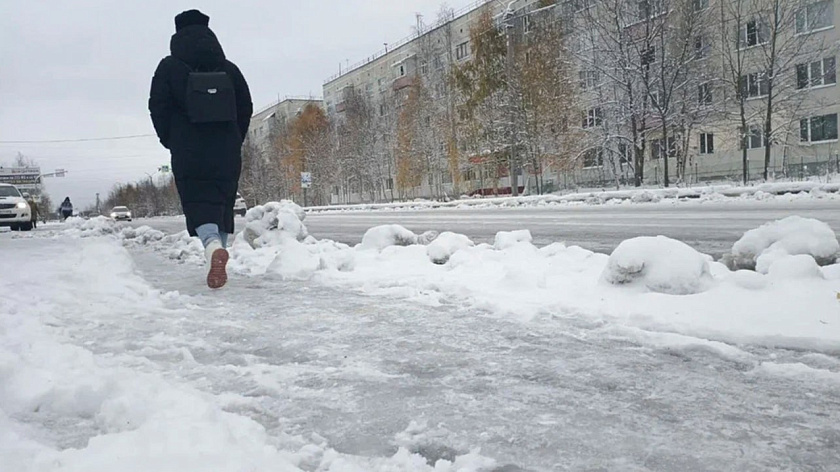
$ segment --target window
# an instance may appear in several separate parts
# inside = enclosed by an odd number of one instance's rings
[[[665,157],[664,140],[660,138],[658,139],[653,139],[651,142],[651,159],[661,159]],[[676,139],[673,137],[668,137],[668,148],[667,152],[669,157],[676,157],[677,153],[676,144]]]
[[[698,12],[708,8],[709,4],[709,0],[692,0],[693,10],[696,12]]]
[[[740,88],[742,96],[749,99],[752,98],[756,98],[766,96],[769,92],[769,84],[765,74],[763,73],[753,73],[740,77]]]
[[[433,58],[434,66],[435,70],[439,70],[443,68],[443,62],[441,56],[442,55],[437,55]]]
[[[764,44],[767,40],[768,35],[767,28],[764,22],[757,18],[747,21],[741,28],[739,33],[738,48],[746,48]]]
[[[710,133],[701,133],[699,136],[699,154],[714,154],[714,135]]]
[[[586,150],[583,154],[583,168],[589,168],[598,167],[603,165],[603,148],[594,148]]]
[[[808,118],[800,120],[800,142],[812,142],[833,141],[838,139],[838,114],[832,114]]]
[[[638,14],[638,20],[643,21],[647,19],[654,18],[666,12],[663,0],[642,0],[637,2]]]
[[[579,71],[580,87],[584,90],[589,89],[597,87],[600,83],[600,76],[599,71],[595,70],[591,70],[587,71]]]
[[[420,66],[421,74],[426,75],[429,73],[429,68],[428,63],[427,61],[423,61]]]
[[[593,127],[601,126],[603,122],[603,118],[602,111],[600,107],[596,107],[587,111],[584,115],[582,121],[582,127],[585,129]]]
[[[704,105],[709,105],[713,103],[713,98],[711,84],[707,83],[703,83],[698,88],[698,96],[699,104]]]
[[[386,111],[386,108],[384,104],[380,104],[379,107],[379,112],[380,116],[384,116]]]
[[[620,142],[618,145],[619,163],[622,167],[626,165],[630,165],[632,158],[629,146],[624,142]]]
[[[796,66],[797,82],[797,89],[802,89],[819,86],[836,84],[836,65],[835,58],[831,57],[808,64],[799,64]]]
[[[526,15],[523,20],[524,24],[524,29],[525,33],[532,31],[533,27],[533,23],[531,17],[527,15]]]
[[[656,51],[655,47],[651,47],[641,53],[641,62],[642,66],[648,67],[652,64],[656,62]]]
[[[750,125],[748,130],[743,137],[742,150],[745,146],[748,149],[755,149],[764,147],[765,143],[764,138],[764,134],[761,127],[757,125]]]
[[[460,60],[464,59],[469,56],[470,52],[469,45],[469,41],[457,45],[456,50],[456,60]]]
[[[387,190],[393,190],[393,178],[388,177],[390,178],[385,179],[385,186]]]
[[[708,41],[704,36],[700,35],[695,38],[695,42],[694,46],[695,50],[695,58],[700,59],[708,57],[710,52],[711,46]]]
[[[404,77],[406,74],[405,66],[406,65],[402,64],[400,65],[399,66],[399,77]]]
[[[824,0],[819,2],[813,3],[797,11],[795,20],[796,26],[796,33],[801,34],[829,28],[833,26],[833,2],[830,0]]]

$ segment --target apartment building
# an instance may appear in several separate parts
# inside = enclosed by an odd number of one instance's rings
[[[637,159],[644,158],[644,184],[655,184],[670,183],[741,179],[745,147],[749,180],[761,179],[765,166],[765,143],[770,140],[769,176],[811,175],[838,169],[840,158],[837,117],[840,112],[840,91],[837,87],[836,60],[840,38],[835,24],[839,0],[779,0],[784,17],[775,22],[770,13],[775,0],[559,0],[552,8],[540,9],[538,0],[513,2],[480,1],[440,19],[429,27],[418,23],[417,33],[344,70],[324,82],[324,106],[332,120],[340,122],[347,112],[349,96],[362,96],[373,110],[384,160],[372,182],[382,188],[366,194],[359,179],[347,178],[333,189],[333,203],[406,197],[395,195],[396,165],[393,156],[396,122],[412,86],[421,81],[437,108],[424,119],[450,121],[454,129],[461,120],[458,93],[452,90],[449,78],[453,67],[471,60],[470,28],[487,7],[499,25],[508,5],[516,18],[516,35],[527,34],[531,11],[554,16],[567,33],[563,54],[575,64],[580,81],[568,85],[576,89],[582,117],[569,117],[583,135],[579,150],[568,153],[566,165],[541,169],[546,188],[599,187],[634,183]],[[453,185],[453,168],[446,166],[446,133],[434,136],[428,150],[427,176],[409,196],[438,198],[476,191],[487,185],[479,165],[486,149],[472,148],[458,135],[457,144],[466,158],[460,167],[460,186]],[[772,92],[767,77],[771,35],[782,46],[774,58]],[[532,187],[535,175],[522,175],[517,185]],[[688,52],[677,65],[674,58],[681,43]],[[497,187],[512,187],[508,176],[494,182]],[[742,98],[747,126],[743,128],[739,104]],[[767,105],[773,107],[767,132]],[[690,16],[693,26],[684,26]]]
[[[515,12],[537,5],[538,0],[521,0],[504,2],[481,0],[456,11],[446,12],[430,25],[418,24],[415,34],[392,44],[362,61],[348,67],[326,80],[323,86],[324,106],[332,120],[340,122],[347,111],[348,97],[355,95],[363,97],[372,109],[378,131],[383,138],[380,144],[383,153],[393,153],[395,129],[401,107],[405,102],[412,86],[422,81],[428,97],[437,109],[424,118],[429,124],[430,132],[438,132],[439,128],[454,127],[459,118],[457,108],[459,100],[451,85],[450,74],[453,68],[472,59],[470,29],[485,8],[489,8],[494,18],[500,18],[509,8]],[[410,195],[414,197],[435,197],[454,196],[452,171],[446,164],[445,148],[448,137],[439,132],[429,149],[429,174]],[[333,201],[337,203],[362,201],[367,198],[357,181],[351,180],[333,188]],[[382,186],[377,197],[385,199],[398,198],[394,189],[396,173],[393,155],[382,158],[391,162],[390,168],[374,180]],[[474,188],[479,185],[475,174],[461,168],[466,185],[461,190]],[[431,126],[433,120],[448,122],[440,126]],[[511,185],[506,181],[498,183],[505,187]]]
[[[569,25],[580,72],[582,106],[590,120],[584,124],[602,146],[575,176],[581,184],[604,185],[611,180],[632,181],[632,146],[644,145],[645,183],[663,184],[667,165],[669,182],[741,180],[746,166],[748,180],[763,179],[766,157],[769,177],[795,177],[840,171],[837,120],[840,95],[835,72],[839,38],[836,26],[837,0],[688,0],[684,2],[649,0],[628,3],[612,1],[578,0],[566,2],[561,13]],[[668,99],[669,116],[657,113],[662,101]],[[623,75],[614,65],[622,60],[628,73]],[[689,54],[678,60],[680,46],[684,43]],[[634,39],[618,44],[619,33]],[[628,119],[635,118],[637,139]],[[663,119],[671,120],[664,131],[660,129]],[[767,140],[771,143],[769,156],[765,155]],[[610,54],[624,47],[623,54]],[[669,73],[675,82],[668,83]],[[652,79],[645,83],[647,73]]]
[[[311,104],[316,106],[323,107],[323,101],[310,97],[286,97],[259,110],[252,116],[247,139],[262,151],[268,146],[268,142],[271,132],[273,126],[284,126],[292,121],[306,106]]]

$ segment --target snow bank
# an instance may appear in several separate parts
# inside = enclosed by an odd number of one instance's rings
[[[768,223],[745,233],[743,237],[733,245],[732,252],[726,262],[733,268],[755,269],[766,274],[773,262],[787,255],[810,255],[821,265],[829,265],[837,260],[840,245],[834,232],[827,224],[818,220],[792,216],[784,219]]]
[[[165,233],[144,225],[136,228],[126,228],[120,231],[120,236],[123,240],[132,242],[136,244],[145,245],[160,241],[166,237]]]
[[[517,230],[508,232],[504,231],[498,232],[495,237],[494,244],[495,249],[500,250],[507,249],[521,243],[531,243],[533,240],[532,236],[529,230]]]
[[[276,245],[290,239],[299,241],[303,240],[309,235],[302,221],[306,217],[302,208],[293,202],[284,200],[280,202],[271,202],[264,205],[251,208],[246,214],[246,224],[243,233],[245,240],[254,248]]]
[[[348,246],[330,241],[319,241],[309,236],[306,228],[302,221],[305,215],[301,207],[289,201],[283,201],[252,208],[246,215],[246,228],[236,236],[230,249],[231,256],[230,267],[233,272],[253,276],[271,273],[289,280],[308,280],[318,271],[341,271],[352,270],[354,265],[354,257]]]
[[[424,245],[428,244],[437,237],[437,233],[432,231],[428,231],[418,235],[399,225],[394,224],[390,225],[383,225],[372,228],[366,231],[358,248],[368,250],[382,250],[391,246],[406,246],[419,244]]]
[[[117,229],[115,221],[100,215],[99,217],[88,219],[77,217],[71,217],[66,220],[63,227],[63,234],[67,236],[84,238],[100,236],[117,233]]]
[[[432,262],[436,264],[443,264],[447,263],[451,256],[456,252],[461,249],[474,246],[474,243],[467,236],[451,232],[443,232],[433,241],[427,247],[427,254]]]
[[[629,285],[637,282],[654,292],[678,295],[694,294],[704,291],[711,284],[711,279],[708,258],[684,243],[662,236],[655,237],[640,237],[624,241],[612,253],[602,276],[603,280],[614,285]]]
[[[435,239],[433,232],[418,235],[396,224],[370,228],[360,245],[352,247],[307,236],[300,207],[282,201],[251,210],[246,229],[232,242],[230,273],[248,276],[275,275],[284,279],[309,280],[379,296],[399,297],[430,305],[457,302],[473,308],[524,321],[539,316],[576,316],[654,331],[664,331],[715,341],[833,351],[840,342],[840,313],[835,295],[840,291],[840,265],[819,268],[812,255],[834,254],[838,242],[822,223],[794,218],[749,231],[735,248],[753,255],[763,271],[730,270],[680,242],[662,237],[635,238],[624,242],[609,256],[558,243],[537,249],[528,230],[498,233],[493,244],[474,244],[464,235],[445,233]],[[197,239],[188,237],[185,232],[158,240],[152,231],[144,230],[123,241],[140,240],[176,259],[203,264],[203,251]]]
[[[539,207],[578,204],[600,205],[630,203],[637,204],[668,203],[690,200],[702,202],[711,201],[776,200],[785,201],[794,198],[839,199],[840,184],[834,183],[802,182],[779,182],[750,186],[717,185],[683,188],[660,188],[613,190],[608,191],[602,189],[585,192],[532,195],[513,197],[471,197],[463,196],[457,200],[443,202],[423,200],[407,202],[354,204],[307,207],[307,212],[341,211],[370,211],[425,210],[440,208],[477,209],[523,207]]]

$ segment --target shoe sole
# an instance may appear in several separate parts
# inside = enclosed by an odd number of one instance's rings
[[[222,287],[227,283],[226,265],[229,259],[229,253],[224,249],[216,249],[211,256],[211,262],[210,269],[207,276],[207,284],[210,289],[217,289]]]

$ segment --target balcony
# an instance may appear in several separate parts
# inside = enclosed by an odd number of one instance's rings
[[[395,92],[414,85],[414,77],[410,76],[404,76],[394,80],[392,87],[393,91]]]

